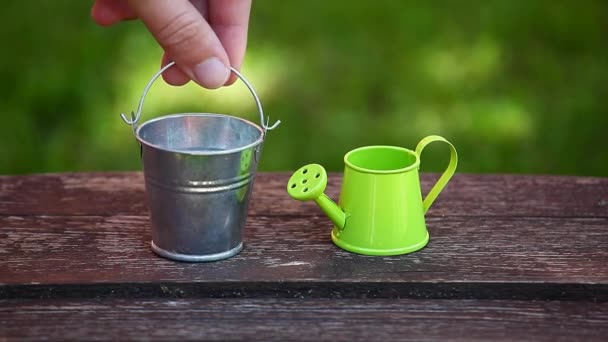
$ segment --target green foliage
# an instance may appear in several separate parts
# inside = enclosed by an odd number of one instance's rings
[[[459,172],[530,173],[608,176],[607,106],[608,56],[608,1],[390,1],[267,1],[254,1],[246,61],[242,70],[259,92],[266,111],[273,119],[282,119],[283,125],[268,134],[260,170],[293,170],[312,161],[323,165],[332,172],[342,169],[342,156],[350,149],[367,144],[390,144],[414,148],[418,140],[429,134],[441,134],[454,143],[460,155]],[[1,62],[0,102],[4,108],[0,128],[0,174],[93,170],[139,170],[139,152],[129,129],[117,114],[134,110],[146,82],[158,68],[161,51],[140,22],[131,22],[108,28],[97,27],[88,17],[90,2],[60,0],[36,2],[7,1],[0,15],[3,27],[0,33],[4,46]],[[174,88],[159,82],[154,86],[144,109],[144,120],[159,115],[189,111],[226,113],[256,120],[255,107],[243,84],[212,92],[192,85]],[[422,171],[439,171],[447,161],[447,149],[429,147],[422,163]]]

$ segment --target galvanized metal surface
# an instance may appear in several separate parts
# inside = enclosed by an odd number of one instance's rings
[[[121,113],[122,119],[131,126],[141,148],[146,190],[146,199],[149,210],[152,233],[151,246],[154,252],[166,258],[190,262],[213,261],[230,257],[238,253],[243,247],[242,239],[253,182],[266,131],[277,127],[279,120],[271,126],[267,126],[259,98],[247,80],[235,70],[231,69],[245,84],[252,94],[260,113],[261,127],[249,121],[228,115],[205,113],[186,113],[163,116],[138,125],[145,97],[153,82],[166,70],[175,63],[171,62],[154,75],[148,83],[140,100],[136,114],[132,112],[130,121]]]

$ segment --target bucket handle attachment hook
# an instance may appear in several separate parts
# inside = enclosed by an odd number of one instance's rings
[[[139,121],[145,99],[153,83],[168,69],[176,64],[173,60],[156,72],[156,73],[148,82],[139,101],[137,111],[135,112],[131,111],[130,119],[123,113],[120,114],[121,118],[126,124],[131,125],[133,130],[135,131],[136,125]],[[230,67],[231,72],[235,74],[245,85],[251,93],[256,104],[259,114],[261,125],[264,131],[265,132],[276,128],[282,121],[278,120],[269,127],[270,117],[265,118],[260,99],[252,86],[242,74],[232,67]]]

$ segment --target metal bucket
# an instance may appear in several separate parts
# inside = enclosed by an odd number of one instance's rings
[[[187,113],[162,116],[137,126],[146,94],[154,81],[166,70],[175,64],[171,62],[155,74],[145,88],[136,113],[131,112],[131,120],[121,113],[122,119],[132,127],[135,136],[141,146],[147,203],[149,210],[152,232],[151,248],[159,255],[171,259],[190,262],[213,261],[228,258],[238,253],[243,247],[243,234],[249,201],[258,162],[267,131],[275,128],[280,121],[269,127],[265,122],[260,100],[249,82],[237,71],[231,68],[232,72],[244,83],[251,92],[258,108],[261,126],[240,118],[220,114],[200,113]]]

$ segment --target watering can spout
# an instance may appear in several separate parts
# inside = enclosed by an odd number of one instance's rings
[[[300,201],[308,201],[313,200],[318,205],[334,224],[337,228],[342,229],[345,227],[346,215],[340,207],[324,193],[327,183],[327,175],[326,171],[321,165],[315,164],[309,164],[300,168],[292,175],[287,184],[287,190],[289,195],[293,198]]]
[[[344,211],[331,199],[325,194],[321,194],[319,197],[314,200],[315,202],[323,211],[334,224],[338,229],[344,229],[346,221],[346,215]]]

